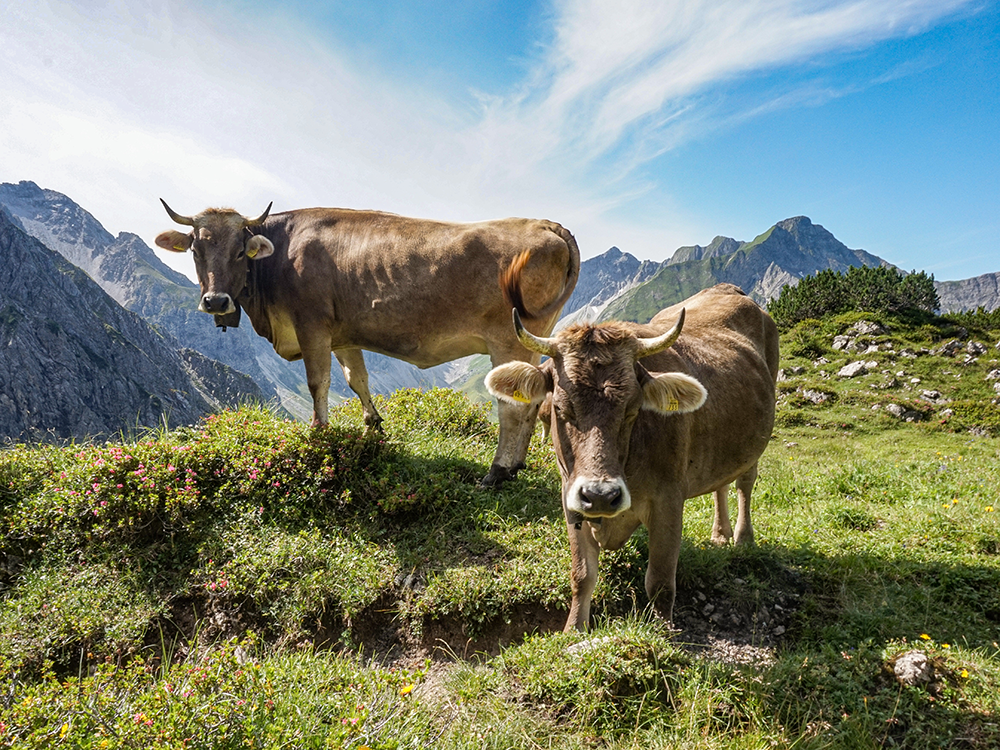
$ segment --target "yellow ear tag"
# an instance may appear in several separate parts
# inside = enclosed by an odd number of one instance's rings
[[[182,244],[179,243],[173,246],[174,251],[183,252],[187,250],[188,249]]]
[[[670,398],[667,402],[666,407],[666,411],[674,411],[678,410],[679,406],[679,401],[675,398]]]
[[[516,390],[510,395],[513,399],[519,402],[527,404],[530,403],[530,399],[522,392],[520,390]]]
[[[257,247],[253,247],[248,249],[247,249],[246,253],[249,258],[255,258],[255,257],[258,253],[258,249]]]

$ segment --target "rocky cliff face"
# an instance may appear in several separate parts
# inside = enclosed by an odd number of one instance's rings
[[[707,246],[687,246],[679,248],[667,262],[667,266],[684,262],[728,255],[742,248],[747,243],[730,238],[718,236]]]
[[[992,311],[1000,307],[1000,273],[993,273],[958,281],[934,282],[940,299],[942,312],[950,312],[973,311],[981,307],[988,311]]]
[[[258,388],[231,371],[197,374],[178,352],[179,346],[169,334],[156,331],[135,314],[122,308],[82,271],[26,233],[16,220],[0,209],[0,436],[17,441],[73,439],[113,435],[142,428],[191,423],[225,403],[262,397]]]
[[[660,264],[652,261],[640,261],[628,253],[624,253],[616,247],[612,247],[603,254],[583,262],[577,286],[563,310],[563,325],[575,322],[589,322],[595,320],[609,302],[631,288],[649,279],[660,268]]]

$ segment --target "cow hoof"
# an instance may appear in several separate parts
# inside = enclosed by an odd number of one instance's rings
[[[522,462],[511,468],[505,467],[495,463],[491,467],[488,473],[479,483],[479,487],[484,488],[493,488],[498,487],[505,482],[516,478],[518,472],[526,466]]]

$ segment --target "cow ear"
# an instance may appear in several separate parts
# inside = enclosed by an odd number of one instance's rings
[[[270,240],[260,235],[254,235],[246,242],[246,253],[249,258],[259,260],[267,257],[273,254],[274,250],[274,246]]]
[[[643,384],[644,401],[641,408],[667,414],[692,412],[701,407],[707,398],[707,391],[701,383],[693,377],[680,373],[665,373],[649,377]]]
[[[175,252],[184,252],[189,249],[193,240],[192,236],[175,230],[168,230],[158,235],[155,240],[155,244],[162,249],[169,250]]]
[[[485,380],[485,385],[492,395],[508,403],[539,404],[544,400],[551,387],[551,380],[542,370],[528,363],[518,361],[514,361],[498,366],[489,372]]]

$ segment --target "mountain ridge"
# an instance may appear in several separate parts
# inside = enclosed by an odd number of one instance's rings
[[[200,353],[185,354],[171,336],[148,325],[140,316],[123,308],[82,270],[32,236],[0,206],[0,347],[4,354],[0,361],[0,437],[21,442],[80,439],[134,432],[138,428],[186,425],[224,406],[236,406],[247,400],[264,401],[261,392],[249,378],[223,365],[210,365]]]

